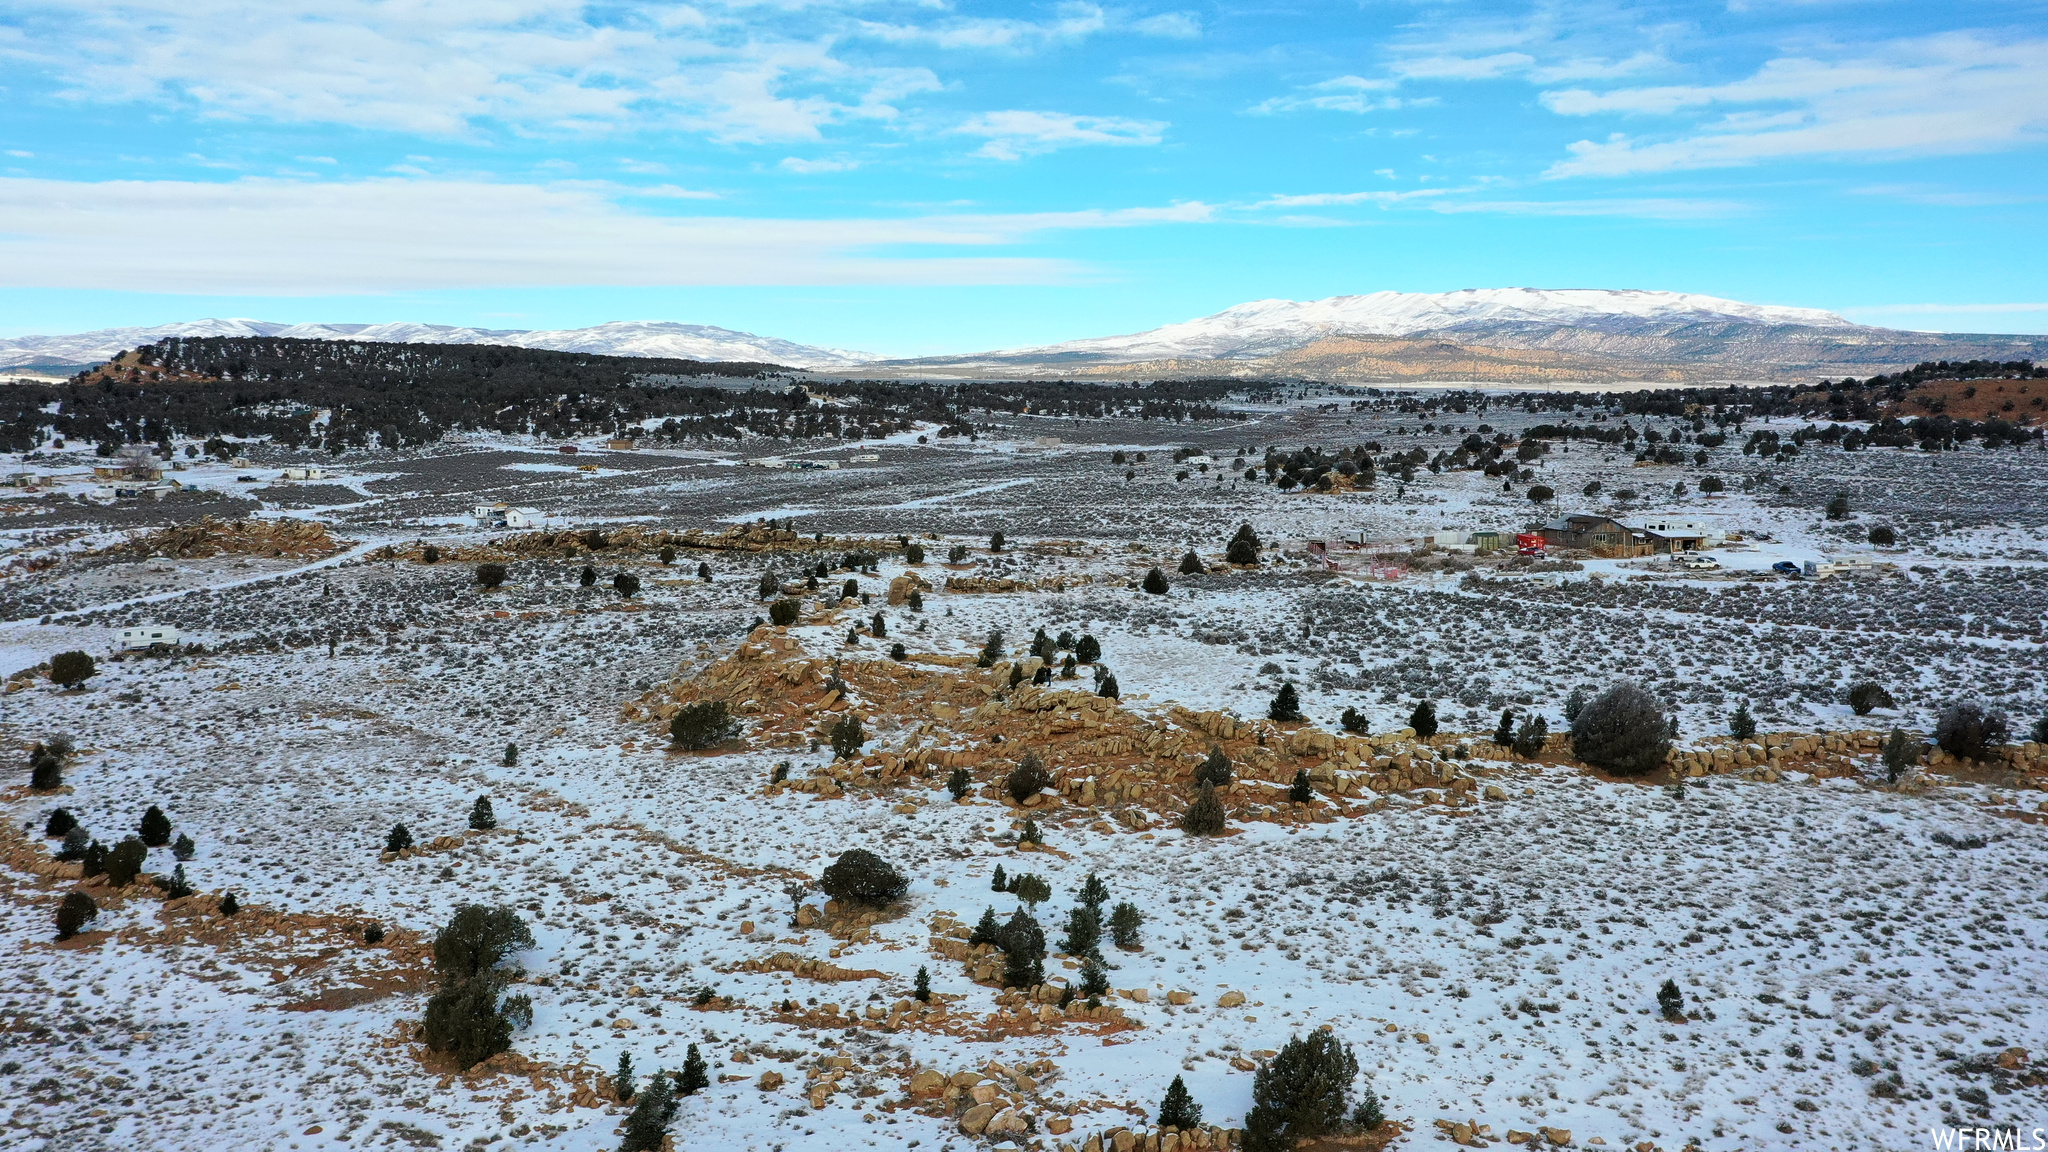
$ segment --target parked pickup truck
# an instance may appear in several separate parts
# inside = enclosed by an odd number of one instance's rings
[[[1803,575],[1799,565],[1790,561],[1780,561],[1772,564],[1772,570],[1783,575],[1796,579]]]
[[[1690,570],[1718,570],[1721,566],[1718,561],[1710,557],[1693,555],[1675,558],[1675,562],[1678,566]]]

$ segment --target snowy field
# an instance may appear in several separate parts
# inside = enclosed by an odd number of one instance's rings
[[[1634,468],[1629,455],[1574,443],[1513,485],[1454,470],[1353,494],[1303,495],[1223,474],[1240,447],[1454,448],[1463,432],[1419,433],[1416,416],[1300,408],[1240,412],[1220,424],[1019,420],[978,443],[867,443],[880,462],[811,473],[730,466],[791,445],[603,454],[600,474],[527,444],[451,442],[427,454],[342,456],[324,484],[269,484],[290,459],[191,469],[191,491],[157,505],[102,508],[51,495],[11,498],[0,521],[0,674],[82,648],[101,660],[81,691],[25,678],[0,703],[13,763],[0,880],[0,1077],[11,1089],[0,1146],[44,1149],[617,1148],[627,1107],[597,1098],[622,1052],[645,1074],[701,1048],[713,1085],[677,1113],[676,1149],[1073,1147],[1117,1126],[1144,1129],[1177,1074],[1215,1125],[1241,1125],[1257,1062],[1293,1036],[1330,1024],[1413,1147],[1449,1139],[1439,1120],[1611,1149],[1923,1149],[1936,1126],[2048,1127],[2045,813],[2024,776],[1935,768],[1892,790],[1868,754],[1846,775],[1614,784],[1563,764],[1512,759],[1483,741],[1504,706],[1561,720],[1568,694],[1634,678],[1677,715],[1681,745],[1722,735],[1734,704],[1749,701],[1764,731],[1930,730],[1939,706],[1966,697],[2004,708],[2023,733],[2048,707],[2048,507],[2039,452],[1809,451],[1765,466],[1728,444],[1703,465]],[[1499,795],[1460,807],[1392,793],[1312,821],[1241,820],[1218,839],[1116,825],[1072,801],[1043,810],[1047,852],[1019,851],[1017,811],[980,794],[956,805],[934,774],[831,798],[764,788],[780,762],[797,781],[827,768],[829,749],[755,739],[684,755],[621,707],[729,661],[765,608],[756,583],[833,552],[513,557],[504,588],[479,590],[468,562],[419,563],[417,540],[454,552],[504,535],[458,523],[473,504],[503,501],[581,528],[704,529],[792,515],[804,536],[923,539],[924,609],[885,604],[900,555],[850,577],[874,603],[789,633],[819,663],[972,655],[998,627],[1014,657],[1041,627],[1096,636],[1134,722],[1168,726],[1174,705],[1258,717],[1284,682],[1324,731],[1348,705],[1389,733],[1426,697],[1474,755],[1455,764]],[[1037,916],[1052,940],[1090,871],[1145,913],[1142,951],[1105,950],[1127,1023],[1031,1021],[932,945],[940,926],[1019,906],[989,883],[998,865],[1051,883]],[[1322,571],[1300,545],[1356,532],[1396,543],[1448,527],[1514,529],[1549,515],[1521,494],[1534,482],[1567,494],[1560,509],[1703,519],[1746,539],[1704,575],[1609,559],[1532,569],[1437,555],[1384,582]],[[460,1074],[428,1058],[415,1033],[433,979],[423,946],[461,903],[512,907],[537,941],[515,957],[533,1017],[511,1040],[519,1061]],[[102,911],[80,938],[53,943],[53,908],[76,882],[48,874],[47,815],[61,805],[110,846],[154,804],[194,843],[189,900],[91,885]],[[327,557],[149,557],[95,552],[128,533],[214,515],[318,518],[350,546]],[[787,893],[855,846],[883,855],[911,881],[902,905],[864,932],[793,922]],[[993,1061],[1030,1077],[998,1077],[1037,1130],[975,1137],[905,1092],[913,1070],[982,1071]],[[857,700],[877,753],[968,727]],[[28,745],[62,731],[76,743],[61,796],[25,788]],[[174,624],[204,653],[108,659],[121,627]],[[1178,575],[1187,548],[1214,566],[1241,521],[1270,545],[1259,569]],[[1871,578],[1789,582],[1770,564],[1852,556],[1897,566]],[[1843,696],[1860,679],[1884,684],[1897,706],[1856,717]],[[1005,577],[1064,590],[944,592],[947,577]],[[826,980],[765,965],[779,952],[828,962],[854,978]],[[976,785],[996,780],[1021,748],[981,743]],[[1222,465],[1176,482],[1172,452],[1202,446]],[[899,1012],[923,966],[943,1012]],[[1575,495],[1591,480],[1644,493],[1625,508]],[[385,833],[404,822],[423,850],[384,861]],[[1667,978],[1684,994],[1683,1022],[1661,1017],[1656,992]],[[1502,406],[1484,419],[1510,433],[1540,419]],[[490,796],[498,828],[466,830],[477,796]],[[1173,585],[1163,597],[1133,587],[1157,563]],[[845,639],[879,610],[889,637]],[[608,586],[621,570],[642,580],[631,602]],[[1849,494],[1849,521],[1822,517],[1833,493]],[[1150,455],[1129,481],[1111,451]],[[1880,551],[1866,537],[1882,523],[1902,542]],[[154,849],[145,870],[168,876],[178,861]]]

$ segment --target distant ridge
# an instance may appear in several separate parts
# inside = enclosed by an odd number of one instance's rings
[[[174,336],[273,337],[312,339],[348,339],[384,343],[491,344],[606,355],[787,364],[812,368],[841,368],[877,358],[866,353],[801,345],[786,340],[710,326],[661,321],[623,321],[570,330],[499,330],[405,322],[377,324],[288,324],[248,319],[208,319],[145,327],[117,328],[70,335],[0,338],[0,368],[27,365],[81,365],[101,362],[125,350]]]
[[[1907,332],[1863,326],[1824,310],[1748,303],[1703,295],[1648,290],[1499,288],[1436,293],[1383,292],[1310,301],[1271,299],[1241,304],[1208,316],[1136,333],[974,354],[889,361],[864,366],[862,371],[920,376],[1071,375],[1108,379],[1171,375],[1306,376],[1345,381],[1466,380],[1521,382],[1533,379],[1588,380],[1800,379],[1828,373],[1867,375],[1933,359],[2039,357],[2048,351],[2048,338]],[[1501,349],[1542,355],[1500,356]]]

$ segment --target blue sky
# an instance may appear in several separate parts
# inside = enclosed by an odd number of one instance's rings
[[[419,320],[513,328],[575,327],[614,319],[679,319],[888,354],[965,351],[1143,329],[1257,298],[1505,286],[1657,288],[1831,309],[1872,324],[1968,331],[2048,332],[2048,4],[1740,0],[1734,3],[987,4],[284,0],[259,5],[208,0],[18,0],[0,18],[0,335],[223,316],[332,321]]]

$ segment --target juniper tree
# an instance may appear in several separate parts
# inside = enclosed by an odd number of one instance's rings
[[[851,713],[841,717],[829,730],[829,740],[836,759],[848,759],[859,755],[866,738],[860,719]]]
[[[138,831],[143,844],[150,847],[161,847],[169,844],[173,830],[170,822],[159,806],[150,805],[140,820]]]
[[[1015,689],[1025,680],[1022,663],[1013,663],[1010,667],[1008,677],[1008,687]]]
[[[1213,836],[1221,833],[1225,825],[1225,812],[1213,786],[1204,783],[1198,786],[1196,796],[1182,816],[1181,827],[1187,834],[1199,836]]]
[[[1884,688],[1873,682],[1864,681],[1853,685],[1848,691],[1846,699],[1856,715],[1863,716],[1878,708],[1892,708],[1896,706],[1894,700]]]
[[[68,810],[60,807],[52,811],[46,820],[43,832],[44,838],[59,838],[65,836],[78,826],[78,821]]]
[[[1362,1095],[1351,1117],[1354,1126],[1368,1133],[1376,1131],[1384,1124],[1385,1120],[1382,1102],[1375,1092],[1368,1086],[1362,1090]]]
[[[1044,934],[1037,921],[1024,908],[1019,908],[1003,926],[997,943],[1005,952],[1004,987],[1034,987],[1045,983],[1043,964],[1046,952]]]
[[[182,861],[175,866],[172,876],[161,883],[167,899],[179,899],[190,896],[195,892],[185,872],[184,866]]]
[[[1044,878],[1034,873],[1028,873],[1015,879],[1011,884],[1010,890],[1025,906],[1033,908],[1049,899],[1052,894],[1051,886]]]
[[[908,888],[908,880],[896,867],[867,849],[853,848],[842,853],[821,874],[818,888],[842,904],[860,904],[872,907],[883,907],[901,898]]]
[[[1575,686],[1562,706],[1562,713],[1567,724],[1574,723],[1587,702],[1588,697],[1583,686]]]
[[[1142,589],[1147,593],[1157,595],[1165,595],[1169,590],[1169,585],[1161,569],[1155,566],[1148,571],[1142,583]]]
[[[1573,725],[1571,734],[1574,754],[1583,761],[1618,775],[1644,775],[1663,763],[1670,745],[1670,731],[1666,716],[1656,698],[1635,683],[1624,681],[1606,690],[1586,705]]]
[[[857,580],[849,578],[842,583],[839,600],[857,599],[859,595],[859,588]]]
[[[1747,700],[1739,702],[1737,707],[1729,719],[1729,734],[1737,739],[1747,740],[1756,734],[1756,722],[1748,707]]]
[[[906,602],[908,607],[913,611],[922,611],[925,604],[920,590],[912,589],[909,594]],[[920,625],[920,630],[924,627]]]
[[[991,890],[998,892],[1008,892],[1010,888],[1010,882],[1002,864],[998,863],[991,877]]]
[[[992,907],[985,907],[984,912],[969,936],[969,947],[985,944],[993,944],[997,942],[1000,932],[1000,927]]]
[[[381,943],[385,937],[385,930],[380,923],[372,921],[364,926],[362,936],[365,944],[374,946]]]
[[[1065,926],[1065,934],[1060,943],[1060,951],[1071,956],[1082,957],[1095,955],[1099,950],[1103,927],[1101,910],[1096,906],[1080,903],[1068,910]]]
[[[1297,770],[1289,790],[1289,799],[1291,803],[1304,804],[1312,802],[1315,795],[1310,777],[1307,769],[1302,768]]]
[[[1069,652],[1062,661],[1060,667],[1060,677],[1066,679],[1073,679],[1077,677],[1077,668],[1078,662],[1077,658],[1073,653]]]
[[[1055,645],[1043,627],[1038,627],[1028,649],[1029,655],[1047,661],[1051,660],[1055,654]]]
[[[889,652],[890,658],[897,661],[902,661],[907,659],[907,648],[903,643],[898,642],[891,645]]]
[[[1166,1091],[1158,1110],[1157,1125],[1163,1129],[1191,1130],[1200,1126],[1203,1108],[1194,1102],[1181,1077],[1176,1075]]]
[[[1533,758],[1541,754],[1547,741],[1548,733],[1547,719],[1539,715],[1532,715],[1523,721],[1514,735],[1512,749],[1516,755],[1526,758]]]
[[[912,996],[919,1001],[928,1003],[931,998],[930,976],[927,967],[921,965],[916,975]]]
[[[633,1063],[630,1053],[622,1052],[613,1078],[614,1096],[620,1102],[630,1102],[634,1095],[634,1077]]]
[[[225,917],[232,917],[240,911],[240,904],[234,893],[230,891],[224,895],[218,906],[220,914]]]
[[[956,766],[951,770],[945,786],[956,803],[964,799],[971,787],[972,780],[969,771],[963,766]]]
[[[81,824],[66,832],[54,858],[61,861],[75,861],[84,859],[87,850],[94,843],[89,833]]]
[[[1128,950],[1136,950],[1142,945],[1142,927],[1147,917],[1130,901],[1123,901],[1116,904],[1109,915],[1108,924],[1112,939],[1117,947]]]
[[[1005,545],[1005,535],[999,530],[992,533],[989,540],[989,551],[993,553],[997,553],[1002,551]]]
[[[519,754],[519,748],[516,742],[508,742],[505,747],[501,763],[505,767],[517,767]]]
[[[1213,787],[1227,787],[1232,779],[1232,762],[1218,745],[1213,745],[1205,760],[1196,768],[1193,779],[1196,784],[1207,784]]]
[[[1075,644],[1074,653],[1079,663],[1088,664],[1094,664],[1100,662],[1102,651],[1099,642],[1090,634],[1083,634]]]
[[[134,882],[147,859],[147,849],[141,841],[133,836],[123,839],[105,858],[105,872],[109,884],[114,887],[124,887]]]
[[[70,690],[96,674],[96,663],[91,655],[82,651],[74,650],[57,654],[51,658],[49,676],[50,680]]]
[[[586,588],[594,586],[597,580],[597,572],[594,566],[586,564],[581,570],[579,577],[579,585]]]
[[[31,758],[30,788],[34,791],[47,792],[58,791],[63,785],[62,758],[46,750],[39,749]]]
[[[421,559],[423,563],[430,565],[438,563],[441,557],[441,552],[437,545],[427,544],[421,549]]]
[[[1049,685],[1053,677],[1051,666],[1047,664],[1041,664],[1033,673],[1030,681],[1033,685],[1040,686]]]
[[[1945,751],[1956,758],[1980,761],[1992,759],[2010,736],[2009,723],[2005,713],[1996,709],[1989,709],[1974,701],[1958,701],[1946,705],[1939,714],[1934,735],[1936,743]]]
[[[801,603],[794,598],[781,598],[771,604],[769,611],[770,624],[780,627],[786,627],[797,623],[801,614]]]
[[[1673,979],[1665,979],[1657,994],[1658,1005],[1663,1018],[1670,1021],[1678,1021],[1684,1017],[1683,995]]]
[[[1041,828],[1035,818],[1027,818],[1019,836],[1019,845],[1043,845],[1043,836]]]
[[[771,565],[770,567],[764,570],[756,586],[757,599],[767,600],[778,595],[781,587],[781,582],[774,569]]]
[[[881,612],[875,612],[871,619],[871,635],[876,638],[886,638],[887,634],[885,618]]]
[[[708,562],[700,562],[696,573],[700,581],[708,583],[712,582],[713,574]]]
[[[699,751],[714,747],[736,737],[742,729],[742,723],[732,716],[725,701],[712,700],[698,702],[681,707],[669,722],[669,734],[676,747],[686,750]]]
[[[1226,561],[1234,565],[1249,566],[1258,564],[1261,544],[1248,522],[1243,522],[1230,541],[1226,550]]]
[[[392,829],[387,836],[385,844],[385,851],[394,853],[404,851],[414,847],[414,838],[407,828],[403,823],[397,823]]]
[[[1408,725],[1415,733],[1418,738],[1426,739],[1434,736],[1438,730],[1438,723],[1436,711],[1431,701],[1424,700],[1417,703],[1409,718]]]
[[[1284,682],[1270,704],[1268,711],[1269,719],[1284,722],[1298,721],[1303,719],[1298,694],[1291,682]]]
[[[990,668],[1003,657],[1004,638],[1000,628],[990,632],[977,659],[977,667]]]
[[[473,830],[488,831],[496,828],[497,824],[490,798],[486,795],[479,795],[474,802],[469,813],[469,827]]]
[[[697,1044],[691,1042],[688,1046],[682,1071],[677,1078],[677,1086],[680,1096],[691,1096],[709,1087],[710,1083],[707,1065],[700,1052]]]
[[[1357,734],[1365,734],[1369,732],[1370,725],[1368,719],[1353,706],[1347,706],[1341,715],[1339,720],[1340,726],[1345,732]]]
[[[1099,697],[1117,700],[1120,696],[1120,687],[1116,677],[1111,674],[1103,677],[1098,685],[1097,692]]]
[[[1504,709],[1502,713],[1498,724],[1491,738],[1492,742],[1503,748],[1509,747],[1513,743],[1514,723],[1514,714],[1512,709]]]
[[[1092,870],[1086,876],[1076,895],[1078,902],[1098,908],[1109,898],[1109,890]]]
[[[1206,570],[1196,553],[1191,548],[1183,556],[1179,565],[1179,572],[1184,575],[1203,574]]]
[[[1920,752],[1918,743],[1907,736],[1904,730],[1894,727],[1882,748],[1882,761],[1885,767],[1887,783],[1896,784],[1907,769],[1917,762]]]
[[[1316,1029],[1305,1038],[1293,1037],[1255,1073],[1252,1092],[1253,1106],[1244,1119],[1244,1145],[1248,1152],[1284,1152],[1303,1140],[1331,1133],[1344,1119],[1349,1088],[1357,1073],[1357,1061],[1350,1047],[1339,1042],[1333,1034]]]
[[[1078,988],[1079,993],[1093,1001],[1097,1000],[1109,990],[1109,981],[1106,968],[1099,958],[1090,956],[1083,960]]]
[[[668,1138],[670,1126],[679,1104],[671,1087],[671,1078],[657,1070],[639,1096],[625,1123],[620,1152],[658,1152]]]
[[[509,575],[507,567],[503,563],[488,562],[477,565],[474,574],[476,583],[487,590],[495,589],[504,584]]]
[[[642,584],[636,575],[626,572],[621,572],[615,575],[613,582],[613,587],[622,597],[631,598],[637,595]]]
[[[56,913],[57,940],[61,941],[75,937],[98,913],[98,905],[85,892],[73,891],[65,895],[59,904]]]
[[[80,857],[81,865],[81,876],[89,878],[105,874],[106,868],[107,851],[99,841],[93,840],[86,847]]]

